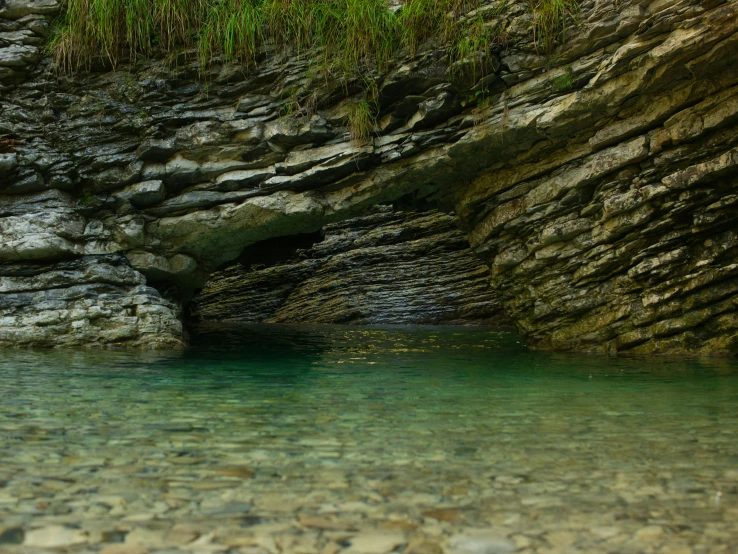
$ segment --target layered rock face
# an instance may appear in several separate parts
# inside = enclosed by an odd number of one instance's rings
[[[202,78],[185,52],[174,66],[146,61],[122,70],[67,75],[54,73],[41,50],[48,22],[58,9],[56,0],[4,0],[0,12],[0,263],[36,267],[37,274],[52,273],[56,264],[112,253],[124,255],[134,270],[162,290],[176,284],[184,300],[223,264],[236,259],[248,245],[280,236],[308,233],[409,194],[458,213],[476,254],[489,265],[493,286],[505,310],[531,345],[545,348],[645,352],[736,353],[735,239],[733,230],[738,114],[738,0],[582,1],[579,24],[567,30],[569,39],[549,56],[539,55],[532,40],[529,4],[489,1],[468,21],[487,20],[498,38],[491,50],[449,72],[445,51],[428,44],[415,55],[403,54],[385,75],[375,75],[379,107],[376,133],[367,141],[351,142],[347,127],[358,84],[311,80],[309,55],[287,57],[272,53],[256,68],[219,67]],[[52,278],[40,290],[59,289]],[[74,331],[61,343],[75,342]]]
[[[733,88],[674,114],[669,107],[677,95],[668,94],[664,105],[641,99],[633,120],[617,120],[589,140],[596,142],[614,132],[626,139],[644,119],[660,113],[667,119],[655,129],[567,165],[542,179],[530,174],[501,175],[499,193],[488,197],[471,233],[472,243],[492,268],[494,288],[503,296],[507,310],[533,344],[544,348],[673,353],[680,352],[735,353],[738,349],[738,236],[735,229],[738,146],[738,88]]]
[[[123,256],[113,254],[98,256],[85,256],[72,261],[49,264],[5,264],[0,266],[0,346],[74,346],[82,344],[89,347],[128,346],[162,348],[177,348],[184,345],[182,324],[178,318],[179,310],[178,305],[162,298],[158,291],[146,286],[143,276],[132,269]]]
[[[471,254],[466,237],[457,229],[455,217],[435,211],[401,211],[382,205],[368,215],[327,226],[311,246],[290,248],[291,242],[282,245],[265,242],[243,253],[241,262],[213,275],[203,290],[192,302],[192,314],[200,320],[215,321],[388,324],[501,324],[508,323],[489,283],[488,268]]]
[[[586,81],[585,87],[542,105],[508,105],[509,112],[497,115],[499,143],[483,154],[508,161],[482,175],[460,194],[460,210],[470,224],[470,242],[490,265],[495,289],[502,295],[507,311],[533,346],[556,349],[623,351],[638,353],[666,352],[735,353],[738,349],[737,242],[734,205],[738,176],[738,47],[736,3],[667,2],[670,7],[656,17],[640,20],[649,7],[635,3],[628,11],[634,18],[620,20],[623,27],[633,24],[634,35],[587,69],[587,58],[572,64],[572,87]],[[467,139],[454,156],[473,157],[479,143]],[[529,95],[544,82],[540,77],[529,84]],[[474,129],[469,136],[489,132]]]

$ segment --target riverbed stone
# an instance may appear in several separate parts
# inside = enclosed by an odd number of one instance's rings
[[[414,538],[409,541],[407,546],[404,551],[405,554],[443,554],[443,550],[439,543],[439,542],[425,538]]]
[[[510,540],[492,531],[488,531],[483,529],[471,529],[449,538],[448,549],[449,554],[506,554],[516,550],[516,544]]]
[[[95,554],[109,547],[139,547],[150,552],[333,553],[355,549],[418,554],[501,552],[645,552],[682,554],[727,551],[736,541],[735,476],[730,468],[735,436],[732,399],[734,360],[714,358],[658,360],[568,356],[553,374],[551,355],[526,351],[514,334],[487,329],[314,326],[220,326],[203,332],[191,352],[46,350],[9,349],[0,358],[0,388],[5,394],[0,415],[0,551],[22,554],[65,551]],[[203,372],[203,353],[217,352],[218,364]],[[57,544],[60,535],[69,546],[45,547],[20,543],[30,534],[35,544]],[[721,388],[685,386],[713,379]],[[242,477],[224,469],[246,467],[254,470]],[[250,371],[233,374],[233,359]],[[500,382],[502,367],[515,369]]]
[[[0,544],[4,544],[8,545],[13,544],[22,544],[24,540],[25,535],[24,531],[22,527],[14,527],[4,527],[0,529]]]
[[[366,532],[353,536],[349,539],[350,545],[345,554],[385,554],[394,550],[399,546],[406,542],[406,538],[402,533],[394,532]]]
[[[59,525],[52,526],[31,530],[26,533],[23,544],[30,547],[47,548],[58,548],[69,547],[86,543],[88,538],[86,533],[77,529],[67,527]]]
[[[107,546],[100,550],[99,554],[149,554],[149,550],[143,546],[137,545],[131,545],[123,544],[119,545],[116,544]]]

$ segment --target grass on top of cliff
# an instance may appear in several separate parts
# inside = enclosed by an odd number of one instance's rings
[[[322,51],[326,67],[344,70],[384,65],[398,48],[407,46],[414,50],[420,42],[432,37],[450,38],[461,15],[474,7],[481,0],[409,0],[397,13],[390,10],[384,0],[63,0],[64,8],[50,46],[59,65],[69,71],[90,67],[97,55],[115,65],[123,58],[149,57],[158,50],[168,52],[183,48],[197,48],[202,65],[210,63],[217,56],[229,61],[252,63],[261,47],[267,43],[294,51],[316,48]]]
[[[489,48],[493,39],[491,33],[471,33],[463,22],[464,16],[482,4],[485,0],[406,0],[398,10],[389,9],[386,0],[62,0],[63,8],[50,45],[59,66],[68,71],[90,68],[98,56],[115,66],[122,60],[175,52],[181,49],[197,48],[202,67],[209,65],[214,59],[251,64],[266,44],[290,51],[313,49],[322,53],[321,66],[328,70],[351,71],[374,67],[383,68],[397,50],[404,47],[413,52],[426,40],[433,38],[450,47],[451,55],[468,55],[470,48],[478,52]],[[577,0],[528,0],[533,17],[533,43],[543,43],[547,53],[577,9]],[[507,0],[497,0],[502,9],[507,5]]]
[[[533,17],[533,38],[536,50],[541,49],[546,52],[552,52],[556,40],[565,41],[567,22],[571,20],[577,21],[579,14],[579,5],[577,0],[530,0]]]

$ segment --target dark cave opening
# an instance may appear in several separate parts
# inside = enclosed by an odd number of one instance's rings
[[[309,233],[276,237],[255,243],[244,248],[240,256],[234,261],[229,263],[223,268],[237,264],[247,268],[268,267],[299,256],[300,251],[309,249],[314,245],[322,240],[324,236],[324,232],[320,230],[313,233]]]

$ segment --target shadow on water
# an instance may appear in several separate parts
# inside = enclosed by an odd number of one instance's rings
[[[0,378],[20,383],[34,377],[64,375],[68,383],[88,379],[104,380],[110,385],[124,381],[144,387],[170,386],[193,387],[203,390],[221,390],[246,382],[258,385],[287,388],[308,387],[315,379],[354,380],[371,379],[375,384],[384,379],[388,387],[411,388],[421,381],[440,387],[479,387],[493,391],[521,387],[531,390],[537,387],[566,391],[586,390],[593,385],[636,390],[668,383],[679,388],[721,389],[723,377],[738,376],[738,363],[735,359],[654,357],[634,358],[539,352],[527,349],[515,333],[488,328],[408,326],[384,326],[207,324],[191,328],[192,345],[184,351],[156,352],[148,351],[20,350],[0,352]]]
[[[628,435],[666,436],[683,434],[683,426],[697,433],[738,430],[738,364],[735,359],[630,358],[540,352],[527,349],[514,333],[487,328],[373,326],[210,325],[194,329],[191,348],[177,352],[57,350],[53,351],[0,351],[0,418],[15,421],[45,418],[71,422],[102,414],[111,421],[139,422],[143,425],[167,425],[169,421],[196,420],[198,428],[209,429],[220,421],[237,422],[254,432],[286,437],[295,442],[306,431],[353,437],[352,424],[382,439],[383,449],[411,443],[415,433],[440,433],[438,438],[419,444],[415,448],[474,448],[479,441],[492,443],[516,437],[576,437],[585,444],[602,436],[614,436],[628,429]]]

